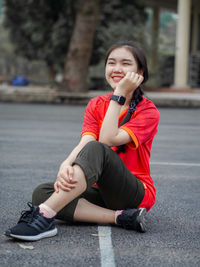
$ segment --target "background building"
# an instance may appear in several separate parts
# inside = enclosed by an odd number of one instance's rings
[[[170,11],[177,13],[176,40],[175,52],[174,56],[167,59],[163,67],[166,72],[164,76],[168,78],[168,82],[166,85],[166,81],[163,81],[164,85],[172,86],[178,88],[196,87],[200,88],[200,1],[196,0],[170,0],[166,1],[162,0],[158,1],[154,0],[144,0],[144,4],[149,7],[153,10],[153,23],[152,46],[153,47],[152,60],[154,67],[155,71],[157,70],[158,62],[158,37],[160,24],[159,21],[159,16],[162,9],[172,10]]]

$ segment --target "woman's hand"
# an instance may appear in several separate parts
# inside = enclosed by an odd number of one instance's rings
[[[127,72],[127,73],[123,79],[119,82],[115,90],[115,93],[118,92],[125,96],[128,95],[134,91],[142,82],[144,78],[143,76],[137,73],[133,72]]]
[[[76,184],[78,181],[74,179],[74,170],[72,166],[65,162],[63,162],[60,167],[59,171],[57,175],[57,178],[54,184],[54,188],[57,193],[59,192],[59,189],[61,189],[68,192],[72,190],[72,189],[76,187]]]
[[[84,135],[81,139],[79,143],[72,151],[65,161],[61,164],[58,172],[56,182],[55,180],[54,186],[55,192],[59,193],[59,189],[61,189],[64,191],[70,191],[74,188],[76,187],[76,183],[79,181],[74,177],[74,169],[72,166],[72,164],[76,158],[78,154],[81,150],[88,142],[93,141],[95,140],[94,136],[90,135]]]

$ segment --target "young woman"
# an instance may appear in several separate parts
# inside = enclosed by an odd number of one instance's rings
[[[144,97],[140,85],[148,80],[148,71],[145,57],[141,49],[134,42],[120,42],[111,47],[107,54],[105,62],[105,75],[108,83],[115,92],[92,99],[87,106],[85,112],[80,142],[61,165],[55,183],[42,184],[33,191],[32,203],[29,203],[30,210],[24,211],[17,225],[5,232],[7,236],[24,240],[34,241],[46,237],[57,235],[57,229],[54,222],[55,218],[68,221],[73,221],[115,224],[122,227],[142,232],[146,231],[145,213],[155,204],[156,191],[150,174],[149,161],[152,142],[157,130],[159,119],[159,112],[153,103]]]

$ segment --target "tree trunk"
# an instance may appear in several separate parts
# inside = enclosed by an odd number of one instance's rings
[[[56,72],[54,68],[53,64],[47,64],[48,70],[48,79],[50,83],[51,83],[55,82],[55,78]]]
[[[88,67],[92,50],[93,43],[93,39],[99,12],[99,0],[77,0],[76,7],[76,20],[74,30],[71,38],[68,52],[66,60],[64,73],[64,77],[62,85],[62,90],[70,92],[85,92],[88,90],[87,81]]]

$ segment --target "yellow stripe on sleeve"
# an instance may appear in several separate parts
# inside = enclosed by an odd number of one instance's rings
[[[85,132],[82,134],[82,138],[84,135],[92,135],[97,141],[97,135],[92,132]]]
[[[125,126],[121,126],[120,128],[126,131],[130,136],[132,140],[133,141],[127,144],[127,145],[130,149],[135,150],[138,148],[139,144],[138,140],[134,133],[128,128]]]

